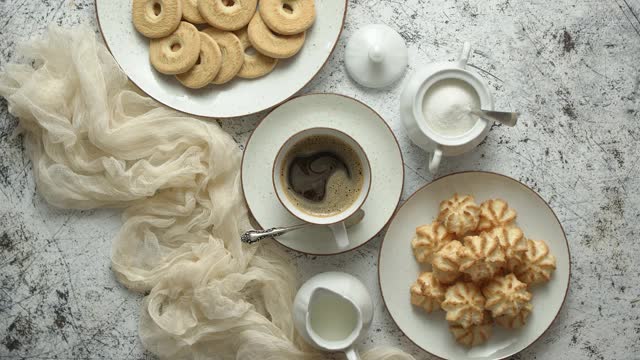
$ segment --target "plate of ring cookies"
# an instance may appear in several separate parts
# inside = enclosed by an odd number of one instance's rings
[[[493,173],[472,171],[452,174],[438,179],[420,189],[405,202],[395,215],[382,242],[379,257],[379,278],[382,296],[389,313],[402,332],[420,348],[438,357],[449,359],[503,359],[518,353],[532,344],[550,327],[563,305],[568,289],[570,274],[569,248],[562,226],[550,207],[540,196],[523,184],[509,177]]]
[[[96,0],[96,11],[100,30],[111,53],[132,82],[151,97],[172,108],[196,116],[220,118],[239,117],[259,112],[283,102],[300,90],[318,73],[333,51],[342,30],[347,6],[347,0]]]

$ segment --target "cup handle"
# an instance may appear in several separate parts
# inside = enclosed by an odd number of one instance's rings
[[[338,223],[329,225],[329,226],[333,233],[336,242],[339,248],[343,249],[349,246],[349,241],[347,232],[346,227],[344,222],[340,222]]]
[[[353,347],[345,350],[345,354],[347,359],[350,360],[360,360],[360,357],[358,352]]]
[[[436,173],[439,167],[442,157],[442,152],[440,148],[436,148],[433,153],[431,158],[429,162],[429,170],[432,174]]]
[[[469,42],[465,42],[459,59],[458,64],[460,68],[464,68],[468,65],[467,64],[470,54],[471,49],[471,45]]]

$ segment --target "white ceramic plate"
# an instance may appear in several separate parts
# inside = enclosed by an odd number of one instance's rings
[[[223,86],[211,86],[198,90],[190,90],[182,86],[171,76],[162,75],[153,69],[148,59],[149,40],[137,32],[132,23],[131,0],[96,0],[96,10],[99,26],[106,43],[113,56],[132,82],[151,97],[162,103],[179,111],[198,116],[222,118],[243,116],[265,110],[286,100],[304,87],[319,71],[331,54],[341,33],[346,13],[347,0],[316,0],[315,5],[317,14],[316,21],[307,34],[303,49],[295,57],[281,61],[273,72],[261,78],[252,80],[236,79]]]
[[[466,172],[449,175],[436,180],[417,191],[399,210],[390,225],[381,246],[379,264],[379,275],[381,290],[387,309],[398,326],[409,339],[426,351],[439,357],[450,359],[502,359],[518,353],[533,343],[547,330],[559,312],[567,293],[570,274],[570,260],[568,244],[562,227],[552,210],[539,195],[518,181],[502,175],[483,172]],[[417,226],[432,222],[437,215],[439,203],[455,193],[472,194],[478,203],[488,199],[498,197],[507,201],[518,213],[517,222],[527,237],[546,241],[557,260],[557,268],[549,283],[532,287],[534,309],[525,326],[520,329],[508,331],[494,325],[492,336],[486,344],[469,349],[456,343],[448,329],[443,310],[429,314],[411,305],[409,289],[421,271],[421,266],[416,262],[409,243]]]
[[[281,146],[288,138],[302,130],[313,127],[330,127],[335,128],[354,138],[361,146],[367,155],[371,165],[372,181],[369,195],[362,208],[366,214],[361,223],[348,229],[350,244],[346,250],[338,248],[329,229],[323,226],[315,226],[303,229],[278,237],[277,241],[291,249],[309,254],[322,255],[329,255],[351,250],[364,244],[376,235],[388,223],[397,207],[402,191],[404,179],[404,170],[402,156],[396,139],[391,130],[382,118],[373,110],[357,100],[344,96],[333,94],[313,94],[294,98],[276,108],[264,118],[251,135],[244,153],[242,167],[242,184],[247,203],[254,217],[262,228],[267,228],[297,224],[301,221],[292,216],[277,199],[273,188],[272,173],[273,162]]]

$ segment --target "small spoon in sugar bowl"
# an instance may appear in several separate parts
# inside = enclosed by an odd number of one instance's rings
[[[264,230],[250,230],[241,235],[241,240],[243,243],[252,244],[267,238],[274,238],[290,232],[310,226],[314,226],[316,224],[305,223],[286,227],[277,227]],[[364,210],[360,209],[344,221],[347,228],[349,228],[361,222],[365,215]]]
[[[493,111],[477,109],[469,108],[468,110],[470,113],[489,121],[496,122],[512,127],[516,125],[520,114],[517,112],[509,112]]]

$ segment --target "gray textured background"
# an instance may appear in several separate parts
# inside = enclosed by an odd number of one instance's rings
[[[640,291],[638,278],[640,266],[640,182],[638,178],[640,149],[640,0],[541,1],[521,0],[351,0],[342,38],[331,60],[303,92],[336,92],[356,97],[375,108],[392,127],[402,146],[407,175],[403,199],[433,178],[426,170],[424,152],[411,145],[400,123],[398,107],[402,81],[386,91],[370,91],[357,86],[346,76],[342,60],[346,38],[363,24],[383,22],[400,31],[410,49],[410,71],[430,62],[455,58],[463,41],[472,41],[475,53],[471,61],[492,88],[497,108],[521,110],[524,114],[517,129],[494,127],[487,140],[474,153],[446,161],[441,174],[474,169],[495,171],[517,178],[541,194],[553,207],[565,228],[571,247],[573,271],[568,300],[553,326],[536,344],[515,358],[640,359]],[[118,285],[109,268],[110,242],[120,224],[118,211],[62,211],[48,206],[35,192],[30,163],[19,138],[10,137],[17,120],[8,114],[5,100],[0,100],[0,358],[79,358],[140,359],[153,357],[142,349],[137,336],[137,318],[141,298]],[[50,22],[67,26],[83,22],[96,26],[92,0],[0,0],[0,66],[16,60],[15,45],[42,33]],[[370,337],[362,345],[385,344],[399,346],[421,359],[430,358],[414,346],[396,329],[380,301],[376,272],[379,237],[359,250],[327,259],[293,254],[305,278],[316,272],[335,268],[358,274],[376,295],[376,315]],[[245,119],[225,121],[221,125],[243,144],[261,116],[253,116]]]

